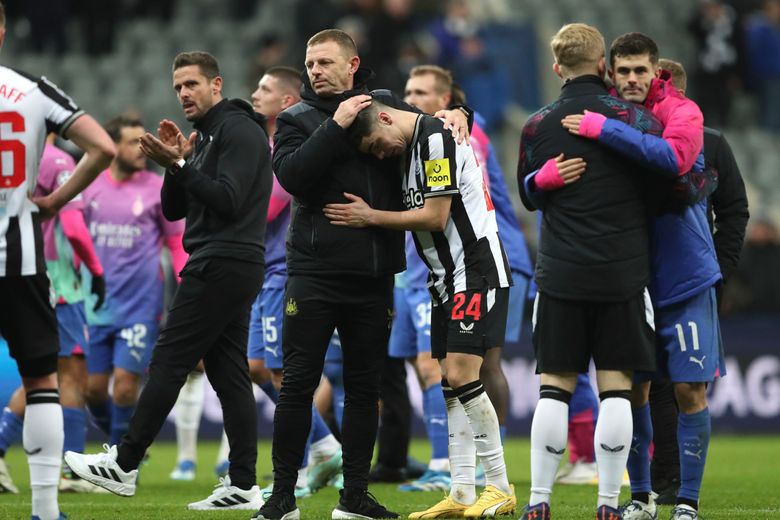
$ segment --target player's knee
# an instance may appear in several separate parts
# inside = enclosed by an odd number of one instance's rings
[[[642,383],[634,385],[631,390],[631,400],[632,408],[639,408],[643,406],[649,402],[650,382],[647,383]]]
[[[675,395],[681,412],[686,414],[697,413],[707,407],[706,392],[706,384],[701,381],[696,383],[675,383]]]
[[[36,380],[41,379],[56,373],[58,366],[58,354],[54,353],[41,357],[30,359],[23,359],[17,360],[17,364],[20,375],[23,379],[28,380],[32,383]]]
[[[139,385],[138,376],[132,375],[125,375],[121,376],[115,375],[113,390],[113,401],[120,406],[128,406],[136,403],[138,397]]]
[[[552,385],[540,385],[540,399],[551,399],[559,401],[564,403],[567,405],[570,403],[573,393],[565,389]]]

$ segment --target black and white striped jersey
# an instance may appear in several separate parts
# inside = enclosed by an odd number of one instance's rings
[[[29,198],[35,189],[40,161],[48,132],[62,133],[83,113],[67,95],[44,77],[39,79],[0,65],[0,276],[33,275],[45,271],[43,244],[37,207]]]
[[[430,270],[428,285],[434,304],[441,304],[459,292],[511,286],[510,268],[498,233],[494,208],[480,168],[472,149],[465,143],[457,145],[449,130],[444,130],[442,121],[422,114],[418,117],[407,160],[407,166],[403,182],[404,204],[409,210],[423,207],[425,198],[440,196],[452,196],[451,211],[443,232],[414,231],[414,241],[419,254]]]

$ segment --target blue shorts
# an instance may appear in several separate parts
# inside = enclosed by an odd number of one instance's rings
[[[524,311],[527,298],[529,283],[529,278],[522,273],[512,272],[513,285],[509,290],[509,297],[507,323],[505,339],[506,343],[516,343],[519,341],[522,324],[524,317]]]
[[[336,363],[341,364],[343,359],[341,344],[340,338],[337,330],[335,330],[330,342],[329,346],[326,352],[325,361],[327,363]]]
[[[90,354],[87,358],[87,366],[89,374],[107,374],[113,372],[113,368],[121,368],[135,374],[141,375],[145,372],[151,358],[153,348],[159,333],[159,322],[153,321],[130,323],[121,326],[89,326]]]
[[[89,336],[86,321],[86,315],[83,302],[79,302],[72,304],[58,304],[55,309],[58,325],[58,329],[60,345],[59,357],[86,356],[89,354]]]
[[[395,318],[391,332],[389,343],[389,353],[390,357],[407,359],[416,357],[420,352],[431,352],[431,297],[428,289],[414,288],[394,288],[394,294]]]
[[[261,290],[252,306],[250,317],[248,348],[248,359],[264,359],[266,368],[274,370],[282,369],[282,341],[281,337],[283,314],[283,304],[284,288],[270,288]]]
[[[716,293],[713,287],[687,300],[656,310],[655,319],[659,374],[665,376],[675,383],[711,382],[725,374],[724,356],[717,309]],[[653,378],[640,372],[634,380],[645,381]]]

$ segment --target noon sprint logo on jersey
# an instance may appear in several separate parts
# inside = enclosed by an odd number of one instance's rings
[[[448,159],[439,159],[437,160],[424,161],[426,182],[426,186],[430,188],[446,186],[451,183],[450,168]]]

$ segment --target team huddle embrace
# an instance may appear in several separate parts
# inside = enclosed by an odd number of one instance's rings
[[[409,361],[418,377],[432,456],[423,474],[399,487],[403,491],[446,491],[444,498],[421,511],[402,511],[409,519],[479,518],[518,514],[522,520],[551,519],[553,484],[589,467],[585,483],[597,478],[596,519],[655,520],[658,503],[672,503],[672,520],[696,520],[710,434],[706,385],[724,374],[716,292],[723,278],[710,227],[708,202],[727,172],[709,153],[705,136],[723,137],[705,127],[701,111],[685,94],[685,72],[678,63],[660,59],[656,42],[639,32],[619,36],[608,50],[598,29],[578,23],[563,26],[552,39],[553,71],[562,80],[561,96],[529,117],[521,134],[516,183],[522,202],[541,221],[535,269],[492,146],[476,113],[446,70],[429,64],[412,68],[403,98],[388,90],[369,90],[373,72],[361,64],[354,41],[343,31],[328,28],[308,39],[303,72],[290,67],[271,67],[260,79],[251,103],[223,97],[219,62],[207,52],[180,52],[172,66],[172,88],[193,131],[187,135],[168,119],[149,133],[139,120],[122,115],[103,128],[51,83],[0,66],[0,81],[25,95],[0,99],[0,110],[25,148],[26,161],[14,162],[14,175],[0,187],[0,283],[3,293],[0,326],[24,382],[0,419],[0,491],[17,492],[2,458],[11,442],[22,440],[29,458],[33,520],[61,520],[57,490],[134,496],[144,456],[175,406],[179,455],[171,479],[192,480],[205,374],[222,404],[225,434],[217,463],[221,483],[208,498],[188,504],[191,510],[250,510],[257,520],[299,520],[298,502],[328,485],[340,489],[333,520],[399,518],[368,492],[370,480],[405,479],[405,468],[391,468],[381,451],[394,406]],[[533,298],[532,337],[541,389],[531,428],[530,496],[519,505],[503,449],[509,386],[499,363],[504,342],[517,342],[526,298]],[[651,470],[650,388],[664,384],[680,412],[673,418],[679,462],[670,469],[671,492],[659,495]],[[272,450],[273,484],[262,491],[257,484],[257,414],[253,383],[275,403]],[[178,284],[163,324],[160,246],[169,248]],[[108,438],[104,454],[85,454],[86,407]],[[337,437],[311,402],[324,379],[333,396]],[[86,154],[77,165],[53,145],[56,134],[74,141]],[[590,434],[579,434],[579,402],[591,402]],[[579,439],[580,454],[565,471],[559,468],[564,451]],[[627,470],[632,498],[621,506],[617,500]],[[372,472],[370,463],[379,434],[381,463]],[[144,169],[148,159],[166,170],[162,178]],[[594,365],[598,401],[586,376]]]

